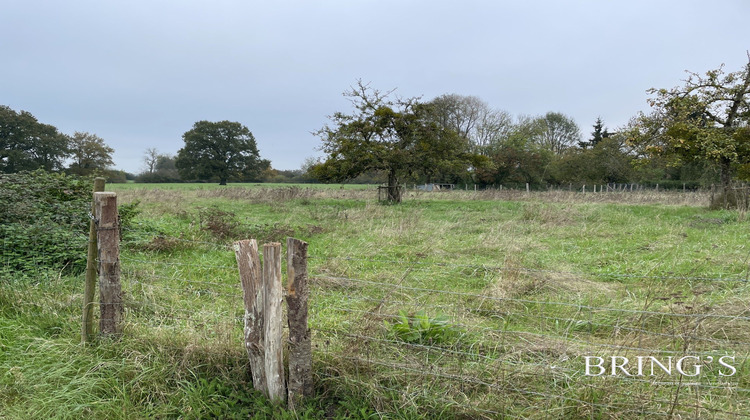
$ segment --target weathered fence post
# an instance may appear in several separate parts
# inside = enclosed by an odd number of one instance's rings
[[[265,370],[268,389],[268,395],[271,400],[286,400],[286,392],[283,357],[282,337],[283,333],[282,316],[282,307],[283,293],[281,281],[281,243],[275,242],[263,245],[263,260],[262,274],[265,287],[265,334],[264,338],[265,360]]]
[[[243,298],[245,311],[244,322],[244,342],[249,360],[254,389],[267,394],[267,389],[265,372],[264,345],[264,306],[265,290],[261,272],[261,267],[257,243],[254,239],[235,242],[234,247],[236,259],[238,266],[243,293]]]
[[[288,401],[290,409],[294,409],[295,403],[305,397],[309,397],[313,394],[312,371],[312,353],[310,331],[308,327],[308,302],[309,294],[307,272],[307,252],[308,244],[303,241],[289,237],[287,241],[287,300],[289,333],[289,358]]]
[[[93,193],[104,191],[105,183],[105,178],[97,177],[94,181],[92,196],[90,229],[89,230],[89,237],[85,278],[82,313],[82,343],[89,342],[93,332],[93,317],[94,299],[97,276],[97,267],[96,262],[98,249],[97,246],[97,237],[96,224],[94,218],[94,214],[96,211]]]
[[[117,203],[116,193],[110,192],[95,192],[94,196],[95,204],[95,220],[97,224],[97,239],[99,263],[100,315],[100,333],[104,335],[115,335],[121,332],[121,320],[123,311],[120,278],[119,247],[119,233]]]

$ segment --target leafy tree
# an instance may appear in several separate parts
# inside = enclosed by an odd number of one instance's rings
[[[648,100],[654,111],[650,115],[641,114],[629,128],[629,141],[650,155],[670,158],[674,164],[684,161],[699,161],[710,162],[718,166],[723,190],[727,192],[734,173],[739,170],[743,177],[750,178],[750,92],[750,54],[743,70],[729,73],[724,72],[723,65],[702,75],[690,72],[685,84],[671,89],[650,89],[649,93],[656,96]]]
[[[39,123],[33,115],[25,111],[17,112],[6,106],[0,106],[0,172],[11,173],[23,170],[32,170],[36,169],[55,170],[61,169],[64,160],[68,154],[68,138],[51,125]]]
[[[262,171],[270,166],[270,162],[260,158],[255,139],[249,129],[237,122],[225,121],[217,122],[199,121],[194,124],[192,129],[183,134],[185,146],[179,150],[175,163],[182,179],[218,180],[220,185],[225,185],[230,178],[235,179],[250,180],[259,178]]]
[[[578,144],[581,136],[579,128],[573,119],[561,113],[549,112],[543,116],[535,118],[532,122],[533,126],[531,130],[534,141],[543,148],[556,154],[560,154],[568,147]]]
[[[503,185],[507,187],[522,187],[527,183],[536,188],[549,182],[552,174],[548,169],[554,158],[552,152],[541,147],[532,140],[532,132],[534,125],[527,123],[532,120],[522,117],[521,122],[514,127],[513,131],[506,140],[490,149],[490,155],[491,165],[485,165],[477,169],[477,182],[484,184],[490,184]]]
[[[355,110],[350,114],[338,112],[331,116],[332,126],[327,125],[316,132],[323,142],[322,150],[327,155],[325,161],[313,167],[312,171],[315,177],[326,182],[341,182],[349,180],[369,171],[385,171],[387,178],[388,201],[401,202],[400,183],[409,177],[425,176],[434,178],[442,171],[453,171],[460,167],[466,170],[471,163],[467,142],[453,130],[444,128],[433,119],[433,109],[414,98],[394,101],[387,98],[391,92],[384,93],[373,89],[359,80],[357,86],[344,94],[349,98]]]
[[[85,132],[75,132],[70,139],[70,147],[72,162],[69,166],[68,171],[73,174],[80,175],[87,175],[97,173],[103,173],[109,166],[113,165],[112,154],[115,151],[105,143],[104,140],[96,135]]]

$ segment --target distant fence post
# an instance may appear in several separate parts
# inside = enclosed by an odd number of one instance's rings
[[[95,202],[95,220],[97,224],[97,239],[99,263],[100,312],[100,333],[104,335],[115,335],[121,332],[121,320],[123,311],[120,278],[119,247],[119,233],[117,203],[116,193],[110,192],[95,192],[94,196]]]
[[[308,327],[308,301],[309,295],[307,271],[307,252],[308,244],[303,241],[289,237],[287,241],[287,300],[289,333],[289,363],[288,396],[289,409],[294,409],[295,404],[303,398],[312,396],[313,392],[312,371],[312,353],[310,331]]]
[[[257,243],[254,239],[235,242],[234,247],[236,259],[238,265],[241,284],[243,289],[243,298],[245,311],[244,322],[244,343],[249,358],[253,387],[267,395],[267,390],[265,370],[264,349],[264,310],[265,289],[261,273],[261,266]]]
[[[83,301],[82,314],[82,343],[89,342],[93,333],[93,315],[94,299],[97,276],[97,269],[96,262],[98,249],[97,244],[97,233],[95,220],[94,216],[96,209],[93,193],[104,191],[105,185],[105,178],[97,177],[94,181],[92,196],[91,212],[90,213],[91,219],[89,229],[89,236]]]

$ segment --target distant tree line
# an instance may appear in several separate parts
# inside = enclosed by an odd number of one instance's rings
[[[394,98],[393,91],[382,92],[361,81],[344,93],[353,106],[349,112],[335,112],[328,123],[314,133],[321,139],[322,159],[307,158],[299,170],[272,169],[270,161],[261,158],[253,134],[242,123],[198,121],[183,136],[184,146],[174,155],[161,153],[153,147],[144,151],[144,171],[134,178],[138,182],[337,182],[385,183],[390,200],[400,201],[402,184],[436,182],[469,185],[544,188],[551,186],[636,183],[669,186],[704,186],[718,182],[726,193],[733,180],[750,180],[750,53],[747,66],[736,72],[726,72],[722,67],[702,74],[690,73],[683,87],[649,90],[652,112],[635,115],[626,125],[610,131],[601,117],[595,120],[589,133],[585,135],[575,121],[561,111],[536,116],[516,115],[492,107],[478,97],[447,93],[425,102],[420,98]],[[83,175],[106,174],[113,180],[124,181],[128,174],[111,170],[113,150],[94,134],[77,132],[70,136],[60,133],[55,127],[38,122],[30,113],[0,105],[0,173],[39,169]]]
[[[718,182],[726,196],[732,180],[750,181],[750,53],[748,63],[739,71],[725,72],[723,66],[704,74],[690,73],[684,85],[669,89],[650,89],[652,113],[639,113],[624,126],[610,131],[600,116],[594,121],[590,134],[585,135],[573,119],[559,111],[537,116],[513,116],[506,111],[492,108],[478,97],[446,94],[425,102],[419,98],[391,99],[391,92],[381,92],[360,81],[344,94],[352,102],[352,111],[333,113],[328,124],[316,132],[322,141],[323,160],[309,167],[309,175],[322,182],[344,182],[367,176],[385,183],[394,193],[391,200],[400,201],[396,186],[405,183],[439,182],[469,185],[544,188],[551,186],[637,183],[679,188],[705,186]]]
[[[102,138],[87,132],[76,132],[72,135],[61,134],[58,129],[52,125],[41,123],[31,113],[24,111],[18,112],[3,104],[0,108],[0,173],[12,173],[42,169],[48,171],[62,171],[77,175],[97,175],[106,176],[110,182],[126,182],[126,176],[124,172],[111,169],[113,149],[106,144]]]

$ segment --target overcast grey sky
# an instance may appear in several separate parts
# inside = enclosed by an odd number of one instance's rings
[[[319,140],[309,133],[327,123],[327,115],[350,108],[341,93],[360,79],[383,91],[396,88],[399,96],[431,99],[446,92],[478,96],[493,107],[518,115],[536,115],[555,110],[573,117],[587,136],[598,115],[611,130],[624,124],[639,111],[646,110],[647,88],[678,86],[688,70],[703,72],[725,63],[728,71],[738,70],[746,63],[750,42],[750,0],[617,0],[517,1],[369,0],[208,1],[112,0],[68,1],[0,0],[0,104],[27,111],[66,134],[81,130],[99,135],[115,150],[115,167],[131,172],[141,172],[144,149],[154,147],[164,153],[175,153],[183,144],[181,137],[197,121],[238,120],[254,133],[262,156],[278,169],[298,169],[306,157],[318,155]]]

